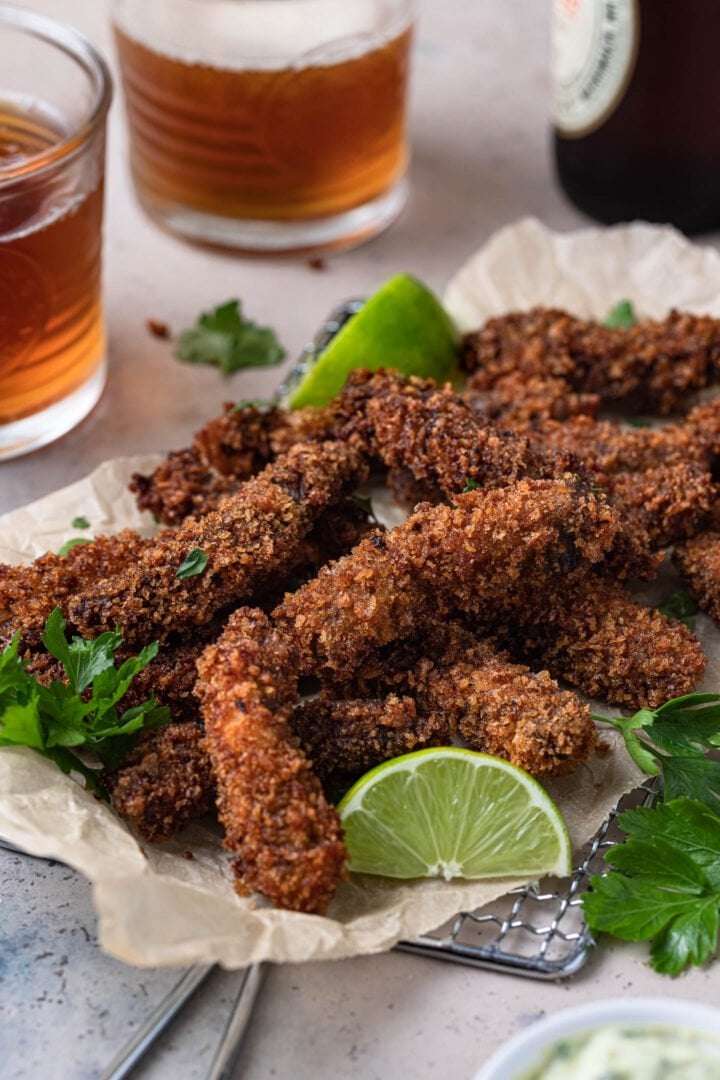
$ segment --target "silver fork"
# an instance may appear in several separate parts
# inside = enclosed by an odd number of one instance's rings
[[[124,1080],[205,982],[217,965],[194,965],[186,971],[178,982],[147,1018],[145,1022],[120,1050],[97,1080]],[[248,1027],[264,973],[264,964],[253,964],[244,970],[237,996],[207,1076],[207,1080],[230,1080]],[[0,837],[0,848],[31,858],[44,860],[45,856],[37,856]]]

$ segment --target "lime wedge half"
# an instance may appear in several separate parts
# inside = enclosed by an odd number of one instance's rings
[[[366,773],[346,794],[339,805],[352,871],[398,878],[434,877],[475,879],[511,876],[533,878],[546,875],[565,876],[571,872],[571,851],[567,829],[560,810],[536,781],[526,773],[501,759],[459,748],[426,749],[394,759]]]
[[[351,371],[358,368],[393,368],[407,375],[415,374],[443,382],[455,373],[458,359],[459,336],[454,324],[434,294],[415,278],[407,274],[399,274],[385,283],[339,331],[292,392],[288,403],[291,408],[325,405],[342,389]]]

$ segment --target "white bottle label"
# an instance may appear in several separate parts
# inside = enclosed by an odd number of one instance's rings
[[[617,106],[625,92],[634,68],[639,34],[639,16],[636,0],[553,0],[551,47],[551,70],[553,93],[553,122],[562,135],[580,137],[598,128]]]

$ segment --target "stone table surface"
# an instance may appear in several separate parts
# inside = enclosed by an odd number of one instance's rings
[[[127,171],[126,136],[119,94],[113,109],[109,152],[105,287],[111,369],[106,393],[94,413],[67,438],[25,459],[0,465],[0,513],[74,481],[107,457],[177,447],[228,398],[263,396],[277,385],[278,370],[242,373],[224,383],[215,370],[177,364],[167,343],[149,337],[145,324],[149,316],[181,329],[201,310],[236,294],[254,318],[275,326],[292,356],[339,298],[365,294],[398,269],[409,269],[440,290],[454,270],[498,227],[528,213],[563,231],[587,223],[567,202],[553,181],[547,129],[548,4],[527,0],[507,6],[502,0],[421,0],[411,105],[413,155],[410,202],[401,219],[383,236],[362,248],[330,259],[322,271],[292,260],[269,263],[191,249],[163,234],[141,215],[132,195]],[[269,971],[236,1072],[237,1077],[354,1080],[469,1078],[496,1046],[535,1019],[571,1004],[599,998],[649,994],[709,1001],[720,997],[720,967],[672,981],[653,976],[637,949],[606,944],[570,982],[543,984],[397,953],[333,963],[278,967]],[[99,953],[89,884],[68,868],[0,851],[1,898],[0,1007],[1,1076],[53,1079],[93,1078],[178,977],[176,970],[136,970]],[[235,992],[238,974],[218,972],[137,1073],[148,1080],[200,1080],[205,1074]],[[77,25],[112,58],[107,6],[100,0],[31,0],[26,5]]]

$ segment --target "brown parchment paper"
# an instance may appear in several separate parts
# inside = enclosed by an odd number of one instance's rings
[[[102,948],[121,959],[141,966],[217,961],[230,968],[261,960],[294,961],[328,959],[385,951],[398,941],[434,929],[457,912],[485,905],[522,881],[504,879],[488,882],[396,881],[360,876],[341,886],[325,918],[273,910],[261,900],[236,896],[217,827],[197,823],[171,844],[142,847],[114,813],[43,758],[21,748],[1,748],[0,753],[0,834],[34,854],[58,857],[87,875],[93,884]],[[602,315],[620,298],[631,297],[641,312],[659,316],[672,305],[720,314],[720,256],[693,246],[671,230],[640,225],[557,236],[530,218],[501,231],[452,279],[446,296],[448,305],[465,329],[475,326],[490,314],[537,303],[565,306],[581,314]],[[80,513],[91,521],[91,534],[112,533],[129,526],[149,535],[156,529],[149,515],[139,513],[125,487],[132,471],[151,469],[158,458],[146,457],[109,461],[83,480],[0,519],[0,562],[27,561],[46,550],[55,550],[75,532],[70,523]],[[623,794],[637,785],[640,775],[625,753],[614,731],[608,731],[609,752],[570,776],[546,784],[565,814],[576,854]],[[698,629],[710,657],[706,687],[718,688],[719,637],[706,618],[698,617]],[[674,586],[668,569],[641,596],[654,603]],[[375,506],[390,525],[397,522],[397,510],[379,498]]]

